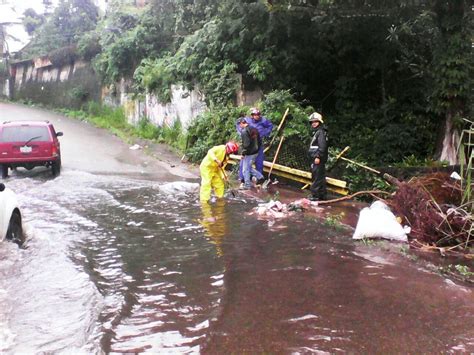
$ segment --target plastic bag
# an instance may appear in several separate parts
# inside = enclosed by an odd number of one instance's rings
[[[369,207],[363,208],[360,213],[357,225],[352,239],[375,238],[380,238],[405,242],[408,242],[407,235],[412,230],[407,226],[403,227],[397,220],[395,216],[386,204],[380,201],[376,201]]]

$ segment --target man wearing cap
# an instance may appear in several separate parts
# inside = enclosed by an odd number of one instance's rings
[[[328,157],[328,136],[326,127],[324,126],[324,122],[321,114],[314,112],[309,117],[309,122],[313,131],[313,135],[308,152],[309,157],[311,161],[312,184],[310,188],[312,195],[309,200],[316,201],[326,199],[326,184],[325,167]]]
[[[258,138],[259,147],[255,161],[256,170],[263,174],[264,150],[263,143],[263,139],[270,136],[273,126],[272,122],[262,116],[260,110],[257,108],[251,108],[250,113],[250,117],[245,117],[245,121],[249,124],[249,126],[257,129],[259,134],[259,140]],[[241,164],[239,171],[239,178],[243,181],[242,166]],[[236,128],[239,134],[241,134],[241,127],[237,123]]]
[[[242,173],[244,181],[244,185],[241,189],[249,189],[252,187],[251,180],[251,176],[255,176],[257,180],[257,184],[262,183],[264,179],[264,175],[257,170],[253,168],[253,165],[257,156],[260,147],[258,130],[256,128],[249,126],[245,118],[242,117],[237,120],[237,124],[240,130],[241,137],[242,141],[242,150],[241,152],[242,156],[241,165],[242,169]]]

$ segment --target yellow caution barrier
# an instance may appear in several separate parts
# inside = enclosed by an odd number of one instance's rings
[[[282,165],[278,164],[274,164],[272,170],[272,174],[284,177],[285,178],[305,184],[312,184],[311,174],[310,172],[292,168]],[[327,189],[333,192],[344,196],[348,195],[349,191],[347,187],[347,183],[344,181],[328,177],[326,177]],[[235,155],[231,154],[230,157],[229,163],[233,164],[237,164],[241,159],[241,155]],[[271,162],[264,161],[264,171],[268,172],[272,166]]]

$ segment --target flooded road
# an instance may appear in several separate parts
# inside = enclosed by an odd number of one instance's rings
[[[99,171],[68,165],[64,154],[65,167],[58,178],[52,179],[47,171],[38,170],[13,172],[6,184],[18,194],[29,240],[24,250],[11,243],[0,242],[0,352],[9,354],[24,353],[278,353],[335,353],[339,352],[370,353],[470,353],[474,351],[474,294],[472,289],[452,282],[430,271],[421,264],[395,253],[351,241],[352,230],[303,213],[271,224],[248,214],[257,202],[238,198],[203,206],[198,201],[197,180],[184,178],[165,172],[160,179],[144,174],[132,164],[116,171]]]

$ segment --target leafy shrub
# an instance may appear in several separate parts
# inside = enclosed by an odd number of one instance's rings
[[[134,79],[138,86],[146,89],[147,92],[154,93],[162,103],[170,102],[172,97],[171,86],[176,80],[171,67],[169,63],[170,59],[169,57],[165,57],[158,59],[145,59],[136,70],[134,74]]]
[[[82,58],[86,60],[90,60],[100,53],[102,49],[99,40],[100,40],[99,35],[94,31],[90,31],[92,32],[85,33],[80,39],[77,46],[77,52]]]
[[[238,136],[236,131],[235,124],[236,119],[241,116],[242,110],[247,111],[244,107],[239,107],[225,106],[215,107],[203,113],[194,119],[190,124],[188,128],[187,141],[187,148],[186,153],[190,160],[194,162],[200,161],[206,154],[208,150],[215,145],[224,144],[231,139],[238,140]]]
[[[79,86],[72,88],[70,91],[70,96],[74,99],[81,101],[79,102],[84,102],[89,98],[90,94],[85,88],[81,86]]]
[[[144,138],[147,139],[157,139],[161,136],[161,132],[160,128],[151,123],[148,118],[144,117],[142,117],[139,121],[137,127],[136,126],[136,131],[139,136]]]
[[[49,53],[49,58],[53,66],[59,67],[62,66],[72,64],[78,57],[77,51],[75,46],[73,45],[74,46],[69,46],[60,48],[53,51]]]

